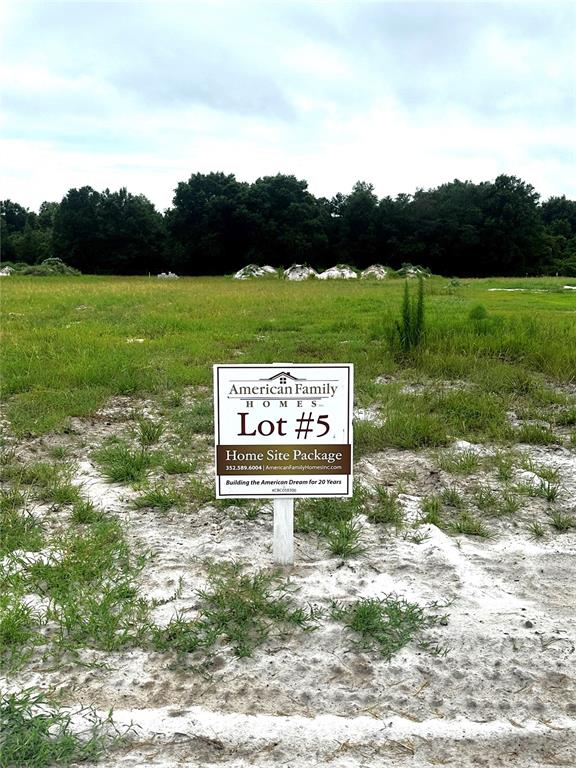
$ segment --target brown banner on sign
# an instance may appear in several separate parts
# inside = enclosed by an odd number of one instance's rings
[[[220,445],[216,447],[217,475],[274,475],[351,474],[351,444],[304,445],[300,444],[284,445],[254,445]]]

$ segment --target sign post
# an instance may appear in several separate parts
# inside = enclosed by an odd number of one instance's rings
[[[278,565],[293,565],[294,561],[294,539],[293,532],[294,510],[294,500],[291,498],[274,498],[274,520],[273,543],[273,562]]]
[[[279,564],[293,564],[293,499],[305,497],[348,497],[352,495],[352,442],[353,366],[349,364],[308,365],[304,364],[276,364],[272,365],[214,365],[215,442],[216,446],[216,498],[274,498],[274,561]]]

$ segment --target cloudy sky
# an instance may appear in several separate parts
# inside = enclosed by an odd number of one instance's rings
[[[60,200],[69,188],[89,185],[97,189],[126,187],[133,193],[144,193],[162,210],[170,205],[175,185],[195,172],[224,171],[247,181],[282,171],[306,179],[316,196],[349,191],[356,180],[371,181],[380,197],[432,187],[455,178],[482,181],[507,172],[533,184],[543,198],[561,193],[576,199],[576,1],[507,2],[319,0],[175,2],[168,0],[96,1],[5,0],[1,5],[2,94],[2,196],[34,209],[44,200]]]

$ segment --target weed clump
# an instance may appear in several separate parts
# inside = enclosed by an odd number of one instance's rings
[[[282,581],[280,574],[263,570],[251,575],[243,573],[240,564],[226,564],[209,566],[209,586],[198,593],[200,602],[198,619],[188,621],[179,615],[164,628],[154,628],[153,644],[156,649],[164,651],[172,649],[185,654],[201,649],[209,652],[218,641],[227,642],[237,657],[247,657],[275,631],[286,631],[290,626],[308,630],[315,629],[315,614],[312,608],[304,609],[296,606],[289,593],[288,585]]]
[[[104,512],[96,507],[90,500],[79,500],[74,505],[72,509],[71,518],[74,523],[81,524],[90,524],[95,523],[104,519]]]
[[[471,450],[465,450],[463,451],[445,451],[438,456],[438,464],[439,468],[451,474],[457,474],[468,475],[476,472],[479,468],[481,463],[478,454]]]
[[[18,595],[5,594],[0,597],[0,669],[10,669],[20,666],[30,654],[29,646],[40,639],[37,630],[40,622],[40,618],[29,605],[22,601]]]
[[[139,482],[145,479],[149,469],[155,464],[155,456],[144,449],[132,450],[123,442],[115,442],[107,445],[94,452],[94,458],[99,465],[102,473],[109,482],[118,483],[132,483]]]
[[[334,524],[334,526],[327,534],[326,538],[330,552],[345,559],[360,554],[365,548],[361,542],[361,537],[362,529],[359,523],[352,520],[340,520]]]
[[[162,423],[145,418],[138,419],[138,427],[137,425],[139,443],[144,448],[158,443],[164,431],[164,427]]]
[[[457,534],[461,534],[477,536],[483,538],[490,538],[492,534],[482,521],[465,511],[460,513],[458,518],[450,524],[451,531]]]
[[[138,509],[145,508],[151,508],[160,510],[161,512],[165,512],[174,507],[180,507],[183,501],[182,494],[173,489],[166,489],[156,486],[140,494],[134,501],[134,507]]]
[[[47,768],[54,765],[68,765],[73,762],[95,761],[104,753],[106,746],[118,737],[111,716],[103,720],[91,709],[82,709],[75,713],[63,710],[54,705],[41,693],[35,693],[31,688],[15,693],[6,694],[0,700],[0,767],[25,766],[29,768]],[[88,726],[82,734],[78,734],[72,725],[75,715],[85,715]]]
[[[554,511],[549,515],[551,526],[561,533],[565,533],[572,528],[576,528],[576,518],[569,514],[563,513],[559,511]]]
[[[554,432],[548,427],[535,424],[525,424],[516,430],[515,435],[516,442],[535,445],[548,445],[558,443],[558,439]]]
[[[188,474],[194,472],[197,466],[196,462],[185,460],[173,455],[170,455],[165,458],[162,466],[165,472],[170,475]]]
[[[398,499],[398,494],[393,492],[386,488],[378,487],[377,492],[375,505],[367,511],[367,517],[371,522],[394,525],[397,529],[401,528],[404,522],[404,517],[402,508]]]
[[[421,501],[421,515],[419,523],[434,525],[439,528],[445,527],[445,523],[442,515],[443,511],[442,498],[438,495],[433,495],[431,496],[423,497]]]
[[[364,650],[376,651],[387,661],[399,650],[409,643],[413,637],[426,628],[436,625],[443,617],[426,613],[422,607],[397,596],[387,596],[381,599],[362,599],[349,604],[333,603],[330,617],[341,622],[355,634],[357,645]]]
[[[41,526],[31,512],[25,511],[20,511],[9,508],[0,512],[0,556],[19,550],[28,551],[39,551],[44,543],[44,536]]]

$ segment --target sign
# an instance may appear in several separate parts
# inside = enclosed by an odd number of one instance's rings
[[[215,436],[216,450],[216,498],[328,497],[352,495],[352,452],[353,366],[349,364],[309,365],[298,364],[276,364],[272,365],[214,365]]]

